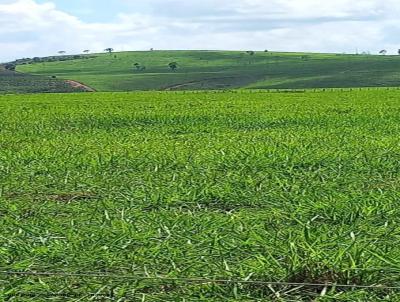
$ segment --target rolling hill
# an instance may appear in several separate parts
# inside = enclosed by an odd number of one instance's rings
[[[127,52],[91,55],[87,58],[82,58],[75,60],[36,63],[18,66],[18,71],[47,77],[52,76],[79,81],[99,91],[167,90],[228,89],[244,88],[261,89],[283,89],[365,87],[393,87],[400,86],[400,57],[390,56],[292,53],[228,51],[148,51],[146,52]],[[176,62],[179,67],[174,71],[167,66],[172,62]]]

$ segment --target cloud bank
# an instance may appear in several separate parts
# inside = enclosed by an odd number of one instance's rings
[[[387,49],[394,54],[400,46],[398,38],[400,31],[400,2],[392,0],[384,2],[373,0],[352,1],[348,0],[337,0],[333,2],[314,0],[204,0],[200,1],[188,0],[148,0],[143,4],[137,4],[137,1],[117,0],[114,9],[121,5],[121,11],[111,20],[86,21],[59,8],[56,3],[50,1],[42,3],[32,0],[0,0],[0,62],[22,57],[42,56],[55,54],[59,50],[65,50],[70,53],[79,53],[85,49],[90,49],[94,52],[101,51],[108,46],[118,50],[173,49],[189,49],[264,50],[334,52],[377,51]],[[96,1],[90,1],[96,14]]]

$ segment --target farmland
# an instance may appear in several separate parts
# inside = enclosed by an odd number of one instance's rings
[[[45,93],[52,92],[79,92],[83,90],[81,89],[72,87],[71,85],[62,80],[41,76],[36,76],[27,74],[17,73],[12,71],[4,70],[0,65],[0,94],[11,93]]]
[[[400,286],[400,216],[399,197],[400,115],[399,92],[394,90],[360,91],[342,92],[267,93],[263,92],[163,92],[17,95],[0,97],[0,299],[14,301],[87,301],[94,299],[105,301],[329,301],[390,301],[400,301],[400,294],[394,289],[369,289],[340,287],[276,285],[231,282],[237,280],[249,282],[276,282],[355,285]],[[197,279],[226,280],[230,282],[201,282]],[[31,272],[43,275],[16,275]]]
[[[47,77],[55,75],[60,78],[79,81],[99,91],[170,90],[244,89],[282,89],[372,87],[396,87],[400,85],[400,56],[353,55],[337,54],[257,52],[251,55],[244,51],[138,51],[107,54],[96,54],[85,56],[81,59],[55,62],[45,62],[18,66],[18,71]],[[177,62],[177,70],[171,70],[167,65],[172,62]]]

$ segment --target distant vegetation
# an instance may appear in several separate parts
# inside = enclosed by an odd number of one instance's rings
[[[178,63],[176,62],[170,62],[168,65],[171,70],[174,71],[178,68]]]
[[[26,58],[18,59],[14,61],[1,64],[0,63],[0,67],[5,68],[3,69],[14,71],[18,65],[25,65],[39,63],[60,62],[75,60],[86,59],[95,58],[90,56],[84,55],[61,55],[59,56],[42,57]],[[61,54],[65,54],[65,51],[60,51],[57,53]]]
[[[348,87],[391,87],[400,86],[400,56],[390,56],[382,49],[382,56],[363,54],[357,55],[335,54],[289,53],[280,53],[269,51],[158,51],[126,52],[117,53],[111,48],[107,48],[103,54],[80,55],[66,55],[43,58],[23,59],[11,63],[16,65],[17,71],[50,77],[55,76],[62,79],[72,79],[86,84],[100,91],[163,90],[190,90],[251,88],[256,89],[288,89]]]
[[[18,73],[13,71],[13,68],[6,69],[0,65],[0,94],[9,93],[33,93],[56,92],[81,92],[86,90],[80,87],[72,87],[72,85],[65,81],[60,79],[57,79],[56,76],[41,76]]]
[[[38,57],[29,58],[26,58],[18,59],[14,61],[2,64],[6,69],[11,69],[8,67],[13,66],[22,65],[33,64],[38,63],[59,62],[74,60],[87,59],[93,58],[96,56],[80,55],[62,55],[58,56]],[[60,51],[58,52],[62,54],[66,52],[64,51]]]

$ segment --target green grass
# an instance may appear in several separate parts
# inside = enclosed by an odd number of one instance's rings
[[[15,93],[38,93],[61,92],[79,92],[80,90],[72,87],[67,83],[62,80],[54,79],[47,77],[39,76],[35,76],[27,74],[23,74],[5,70],[0,66],[0,94]]]
[[[289,88],[378,87],[394,87],[400,85],[400,56],[383,56],[357,55],[256,52],[253,57],[245,52],[233,51],[155,51],[153,52],[125,52],[121,53],[92,55],[89,59],[23,65],[18,67],[19,71],[47,76],[54,75],[67,79],[78,80],[100,91],[164,90],[168,89],[187,90],[248,88],[262,89]],[[178,71],[171,71],[168,67],[168,63],[177,61],[179,65]],[[138,71],[133,67],[136,62],[146,67],[146,71]]]
[[[225,93],[114,93],[26,95],[0,96],[0,271],[101,272],[141,276],[163,276],[183,278],[215,278],[294,282],[305,282],[400,286],[400,217],[399,196],[400,116],[399,91],[377,91],[278,93],[231,92]],[[323,289],[272,287],[280,296],[274,295],[269,287],[257,285],[209,284],[157,281],[135,281],[90,277],[5,276],[0,274],[0,298],[9,301],[67,301],[89,301],[90,294],[106,295],[100,301],[126,301],[117,299],[124,297],[129,301],[327,301],[400,301],[400,293],[388,290],[346,290],[339,288],[318,298]]]

